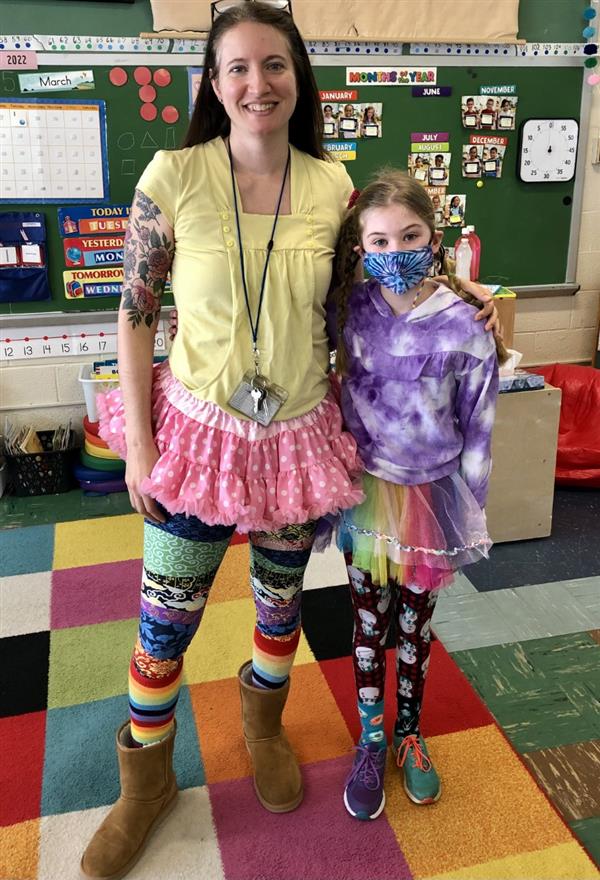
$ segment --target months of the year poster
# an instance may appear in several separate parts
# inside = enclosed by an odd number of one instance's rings
[[[12,202],[70,202],[102,201],[108,197],[108,172],[106,140],[105,102],[101,100],[81,100],[21,98],[17,101],[0,100],[0,198]]]

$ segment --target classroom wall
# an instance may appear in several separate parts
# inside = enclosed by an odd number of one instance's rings
[[[600,294],[600,165],[591,165],[592,148],[600,135],[600,86],[594,89],[591,123],[585,172],[585,188],[576,279],[582,288],[573,296],[518,301],[513,347],[524,354],[523,365],[563,362],[590,362],[595,352]],[[50,428],[70,418],[78,428],[85,412],[78,376],[81,363],[88,363],[89,359],[66,358],[45,362],[15,363],[3,368],[0,416],[8,416],[17,425],[33,419],[39,429]],[[533,259],[543,259],[543,240]]]
[[[574,296],[541,298],[517,302],[513,348],[523,353],[523,365],[575,362],[591,362],[596,349],[598,320],[600,304],[600,165],[592,165],[592,153],[600,135],[600,85],[594,88],[587,155],[585,161],[584,192],[581,221],[581,229],[576,278],[582,289]],[[544,244],[541,236],[538,253],[532,258],[543,261]]]

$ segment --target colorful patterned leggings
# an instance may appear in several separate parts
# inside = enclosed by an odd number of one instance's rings
[[[375,585],[368,573],[352,566],[350,554],[346,558],[354,615],[353,659],[358,701],[371,705],[384,698],[386,660],[385,647],[389,627],[394,619],[396,627],[397,715],[394,732],[399,737],[419,732],[419,721],[430,651],[430,623],[437,599],[438,592],[425,592],[419,587],[399,585],[391,581],[385,586]]]
[[[211,587],[235,529],[235,526],[208,526],[196,518],[182,515],[168,516],[165,524],[144,523],[144,557],[139,634],[130,665],[129,684],[131,731],[134,740],[145,745],[163,739],[171,731],[183,673],[183,656],[200,624]],[[300,635],[300,608],[303,579],[313,543],[315,523],[287,526],[274,533],[258,532],[250,533],[250,577],[257,614],[252,657],[254,681],[264,687],[276,688],[286,683],[294,658]]]

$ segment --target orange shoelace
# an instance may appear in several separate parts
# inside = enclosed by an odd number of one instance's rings
[[[418,736],[414,735],[410,735],[404,738],[397,751],[396,762],[399,768],[403,767],[412,749],[414,765],[417,769],[427,772],[431,770],[432,764],[429,758],[423,750]]]

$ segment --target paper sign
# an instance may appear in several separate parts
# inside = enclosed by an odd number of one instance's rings
[[[94,80],[93,71],[89,70],[74,71],[44,72],[32,74],[22,74],[18,76],[20,88],[22,93],[37,92],[47,92],[71,90],[86,90],[94,88]]]
[[[358,101],[358,90],[334,90],[332,91],[320,91],[319,93],[321,102],[337,102]]]
[[[473,145],[488,145],[507,146],[509,141],[508,137],[489,135],[477,135],[471,134],[469,137],[469,143]]]
[[[122,291],[123,269],[119,268],[68,270],[63,272],[65,295],[66,299],[73,299],[109,296],[120,296]]]
[[[516,94],[517,89],[516,85],[512,84],[511,85],[485,86],[480,86],[479,93],[481,95],[491,95],[512,94]]]
[[[411,143],[411,152],[415,153],[430,152],[447,152],[450,148],[450,144],[447,142],[443,142],[439,143]]]
[[[0,265],[9,266],[13,266],[18,265],[17,251],[15,247],[9,246],[0,246]]]
[[[24,264],[42,265],[41,251],[39,245],[35,244],[23,244],[21,247],[21,256],[23,265]]]
[[[356,159],[356,141],[345,141],[343,142],[327,142],[323,145],[326,150],[334,155],[337,160],[344,161],[351,161]]]
[[[58,209],[58,218],[60,233],[63,237],[87,235],[97,235],[105,233],[125,232],[130,209],[130,205],[116,205],[64,208]]]
[[[0,70],[34,69],[38,68],[37,52],[29,50],[2,50],[0,53]]]
[[[452,95],[452,87],[446,86],[412,86],[412,96],[415,97],[425,98],[442,97],[448,97]]]
[[[112,236],[103,236],[84,238],[63,238],[63,246],[65,258],[65,265],[69,268],[83,266],[93,266],[111,264],[118,264],[123,262],[123,253],[124,233],[116,233]]]
[[[432,142],[436,143],[443,142],[448,142],[450,137],[448,132],[415,132],[411,134],[411,143]]]
[[[365,67],[353,68],[347,67],[346,72],[346,85],[375,86],[410,86],[422,84],[436,84],[437,68],[421,67],[408,68],[398,67],[389,67],[375,68]]]

